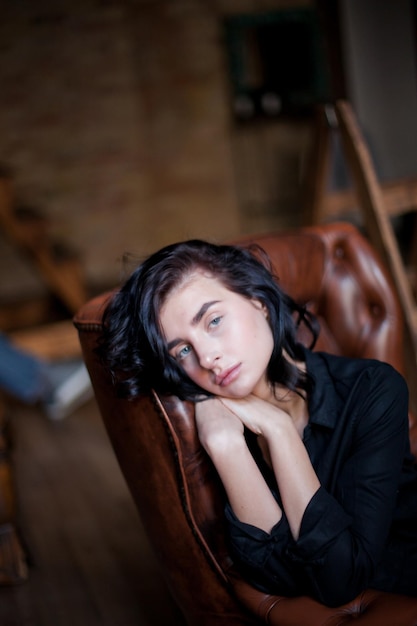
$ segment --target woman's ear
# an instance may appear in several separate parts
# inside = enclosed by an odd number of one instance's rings
[[[253,305],[259,310],[262,311],[266,319],[269,319],[269,315],[268,310],[266,306],[261,300],[254,298],[252,300]]]

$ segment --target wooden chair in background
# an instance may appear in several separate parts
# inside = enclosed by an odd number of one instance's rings
[[[8,172],[0,170],[0,232],[35,270],[47,288],[48,293],[53,295],[67,313],[67,318],[53,321],[49,320],[48,301],[42,305],[24,301],[22,305],[0,306],[0,330],[7,332],[15,344],[39,357],[51,360],[80,357],[81,353],[78,338],[71,320],[72,316],[88,298],[83,272],[79,259],[75,254],[64,251],[63,246],[58,246],[50,237],[48,231],[48,220],[43,216],[35,212],[17,210],[17,206],[12,178]]]
[[[417,177],[392,181],[383,184],[379,181],[371,154],[351,105],[345,101],[338,101],[333,105],[326,105],[318,109],[306,188],[305,211],[305,222],[310,225],[356,215],[362,223],[367,236],[381,256],[392,277],[397,290],[403,312],[405,325],[405,348],[408,380],[413,411],[417,409],[417,305],[414,293],[415,285],[415,273],[417,262],[417,228],[415,230],[409,258],[405,258],[393,226],[393,218],[417,211]],[[352,188],[342,191],[328,192],[328,176],[330,164],[330,135],[332,131],[339,134],[346,164],[352,179]]]

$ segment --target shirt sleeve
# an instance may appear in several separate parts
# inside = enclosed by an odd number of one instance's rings
[[[350,393],[345,409],[348,417],[339,456],[334,463],[334,471],[337,475],[334,488],[319,488],[305,510],[298,540],[293,540],[285,514],[269,534],[239,521],[228,506],[226,514],[231,531],[232,548],[247,577],[262,590],[288,595],[309,595],[330,606],[338,606],[352,599],[361,591],[369,586],[386,544],[394,512],[402,462],[407,448],[408,426],[408,394],[405,381],[392,367],[379,363],[363,373]]]

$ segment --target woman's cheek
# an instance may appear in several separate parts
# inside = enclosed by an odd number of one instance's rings
[[[187,356],[187,361],[183,366],[184,370],[189,377],[193,379],[193,380],[199,376],[199,373],[200,369],[196,360],[193,356],[189,356],[188,358]]]

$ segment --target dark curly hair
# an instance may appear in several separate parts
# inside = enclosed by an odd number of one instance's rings
[[[178,395],[181,399],[196,401],[208,396],[207,392],[194,383],[184,372],[168,351],[159,319],[161,309],[172,290],[197,269],[201,269],[219,279],[226,288],[249,299],[257,299],[266,306],[274,340],[274,348],[267,370],[267,377],[271,384],[278,383],[292,390],[309,391],[312,379],[285,357],[285,353],[295,361],[304,360],[304,349],[297,339],[297,327],[302,322],[310,329],[312,337],[310,348],[314,346],[318,332],[318,325],[314,316],[283,292],[272,270],[271,264],[265,252],[258,245],[247,248],[230,245],[219,245],[199,240],[190,240],[167,246],[153,254],[137,267],[121,288],[113,296],[107,306],[103,318],[103,332],[97,351],[101,361],[111,374],[121,397],[132,398],[152,388],[161,393]]]

